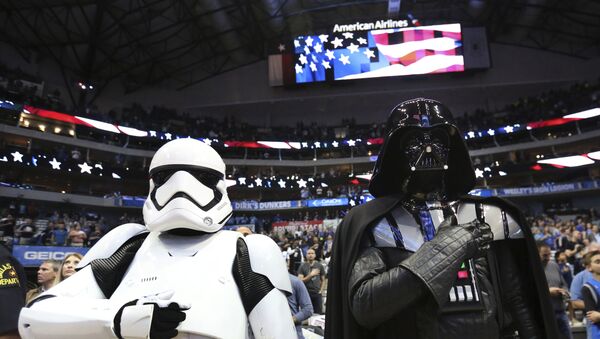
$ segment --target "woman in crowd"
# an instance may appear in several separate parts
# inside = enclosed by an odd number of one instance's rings
[[[83,257],[80,253],[72,253],[67,255],[61,264],[60,273],[57,277],[57,281],[56,281],[55,285],[66,279],[75,273],[75,269]]]

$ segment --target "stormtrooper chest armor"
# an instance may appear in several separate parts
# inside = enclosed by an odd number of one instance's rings
[[[122,303],[145,296],[174,290],[173,300],[192,304],[186,312],[186,320],[180,324],[178,338],[246,338],[248,323],[237,285],[232,274],[232,266],[236,253],[236,241],[240,236],[237,232],[220,231],[213,234],[198,236],[179,236],[155,232],[150,233],[136,254],[121,283],[110,299],[115,302]]]

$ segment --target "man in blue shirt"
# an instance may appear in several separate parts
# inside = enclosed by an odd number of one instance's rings
[[[571,283],[570,292],[572,305],[574,309],[584,310],[584,304],[582,295],[581,291],[584,284],[592,277],[592,273],[588,270],[590,266],[591,262],[591,256],[586,254],[583,258],[583,262],[585,269],[575,275]],[[586,326],[587,338],[591,339],[591,332],[589,326],[589,322],[586,322]],[[590,245],[588,249],[588,253],[593,252],[596,248],[600,246],[596,246]]]
[[[313,314],[313,308],[308,291],[304,283],[297,277],[289,273],[292,287],[292,294],[288,298],[288,302],[292,315],[293,321],[296,327],[298,339],[304,339],[302,332],[301,323]]]

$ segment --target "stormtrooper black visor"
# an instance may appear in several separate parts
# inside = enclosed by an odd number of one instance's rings
[[[208,211],[216,205],[222,199],[223,195],[217,188],[219,181],[223,179],[223,174],[213,169],[198,166],[188,165],[168,165],[154,168],[150,172],[150,177],[154,183],[154,187],[149,197],[158,211],[164,208],[168,203],[177,198],[183,198],[188,200],[204,211]],[[193,177],[208,189],[212,190],[212,199],[203,203],[186,193],[176,188],[171,194],[169,199],[161,205],[157,199],[157,191],[171,179],[175,173],[181,171],[185,172]]]
[[[166,166],[160,166],[155,168],[150,171],[150,176],[156,188],[161,186],[168,181],[173,174],[179,171],[185,171],[189,173],[200,182],[206,186],[215,189],[219,181],[223,179],[223,174],[213,169],[199,166],[187,165],[168,165]]]

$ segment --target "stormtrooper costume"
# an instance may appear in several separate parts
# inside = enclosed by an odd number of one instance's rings
[[[398,105],[391,113],[388,122],[388,133],[379,155],[369,189],[376,199],[351,210],[337,230],[330,267],[325,334],[328,339],[409,338],[514,338],[516,333],[522,338],[555,338],[556,330],[545,278],[530,231],[517,209],[501,199],[484,199],[466,196],[475,184],[475,176],[466,147],[448,109],[439,102],[427,99],[413,99]]]
[[[202,142],[192,139],[178,139],[165,144],[155,153],[150,166],[150,191],[143,208],[143,215],[146,225],[126,224],[118,227],[102,238],[81,261],[77,273],[41,295],[20,312],[19,331],[23,338],[203,338],[281,338],[297,338],[285,294],[291,292],[291,284],[278,247],[270,238],[262,235],[241,236],[238,232],[220,230],[233,212],[226,192],[225,165],[218,153]]]

